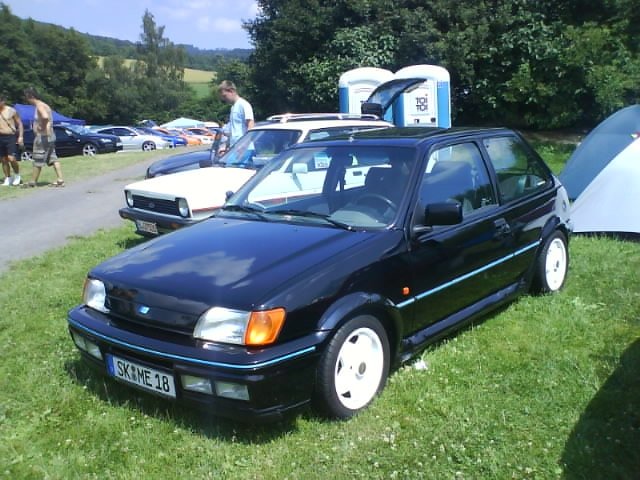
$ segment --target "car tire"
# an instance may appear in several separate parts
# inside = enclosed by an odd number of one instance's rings
[[[143,151],[152,151],[156,149],[156,146],[154,142],[148,141],[143,143],[142,148]]]
[[[563,232],[556,230],[545,242],[536,262],[535,271],[532,287],[532,292],[540,294],[551,293],[559,291],[564,285],[567,276],[569,264],[569,254],[567,246],[567,238]]]
[[[387,333],[379,320],[370,315],[362,315],[352,319],[342,326],[329,341],[319,360],[316,387],[314,394],[314,405],[319,412],[329,417],[343,419],[350,418],[368,406],[384,387],[389,372],[390,360],[390,349]]]
[[[98,153],[98,149],[96,145],[92,143],[87,143],[83,146],[82,150],[83,156],[89,156],[93,157],[94,156]]]
[[[25,150],[21,153],[20,158],[20,160],[23,161],[33,161],[33,156],[31,151]]]

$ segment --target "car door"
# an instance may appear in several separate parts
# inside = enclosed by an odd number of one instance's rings
[[[491,174],[483,158],[481,145],[475,140],[438,145],[429,154],[418,190],[414,225],[410,243],[409,263],[412,271],[411,301],[414,305],[413,331],[421,330],[445,319],[453,325],[458,319],[455,314],[467,308],[478,308],[485,302],[490,302],[493,297],[504,295],[515,280],[510,271],[509,261],[514,250],[513,233],[498,202],[496,189],[491,180]],[[461,224],[448,226],[420,227],[420,219],[424,217],[424,206],[442,202],[457,202],[462,205],[463,217]]]
[[[481,143],[489,160],[488,164],[497,186],[502,215],[511,230],[514,246],[514,256],[509,264],[512,276],[522,277],[532,265],[540,243],[543,229],[550,217],[554,215],[556,197],[552,173],[539,156],[515,133],[486,136]]]
[[[126,128],[120,127],[116,127],[112,129],[114,134],[120,138],[122,142],[124,150],[138,150],[140,146],[137,144],[141,142],[139,142],[134,132]]]
[[[69,130],[63,127],[54,127],[54,131],[56,136],[55,149],[56,147],[56,154],[60,156],[69,156],[78,154],[79,149],[74,134]]]

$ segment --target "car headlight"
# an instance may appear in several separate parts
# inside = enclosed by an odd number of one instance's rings
[[[83,295],[83,302],[86,306],[107,314],[109,310],[106,306],[106,290],[103,282],[96,279],[87,278],[85,281]]]
[[[111,143],[113,142],[109,139],[106,139],[102,138],[98,140],[102,143]]]
[[[125,192],[126,202],[129,207],[133,207],[134,205],[133,195],[132,195],[131,191],[126,190]]]
[[[249,312],[217,307],[213,307],[205,312],[199,319],[194,330],[194,337],[204,340],[223,343],[253,346],[259,346],[271,344],[276,340],[284,323],[285,311],[282,307],[270,310]]]
[[[180,198],[178,200],[178,207],[179,213],[182,217],[186,217],[185,218],[189,216],[189,208],[186,199]]]

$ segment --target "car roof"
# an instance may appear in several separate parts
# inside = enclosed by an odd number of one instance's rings
[[[293,122],[288,122],[284,123],[278,122],[267,122],[254,126],[250,131],[259,130],[284,130],[307,131],[312,130],[345,127],[392,127],[391,123],[385,121],[379,120],[345,119],[314,119],[312,120],[297,120]]]
[[[503,128],[457,127],[453,128],[427,127],[410,127],[396,127],[384,129],[367,130],[351,133],[353,134],[336,136],[329,139],[322,139],[304,143],[314,145],[325,144],[329,145],[344,144],[346,140],[351,143],[383,145],[392,145],[412,147],[427,141],[435,142],[446,139],[465,139],[482,135],[515,134],[511,129]]]

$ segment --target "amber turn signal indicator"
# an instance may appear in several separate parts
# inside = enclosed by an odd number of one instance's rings
[[[245,344],[249,346],[259,346],[271,344],[276,340],[284,323],[285,317],[285,311],[282,307],[270,310],[251,312],[250,317],[245,334]]]

